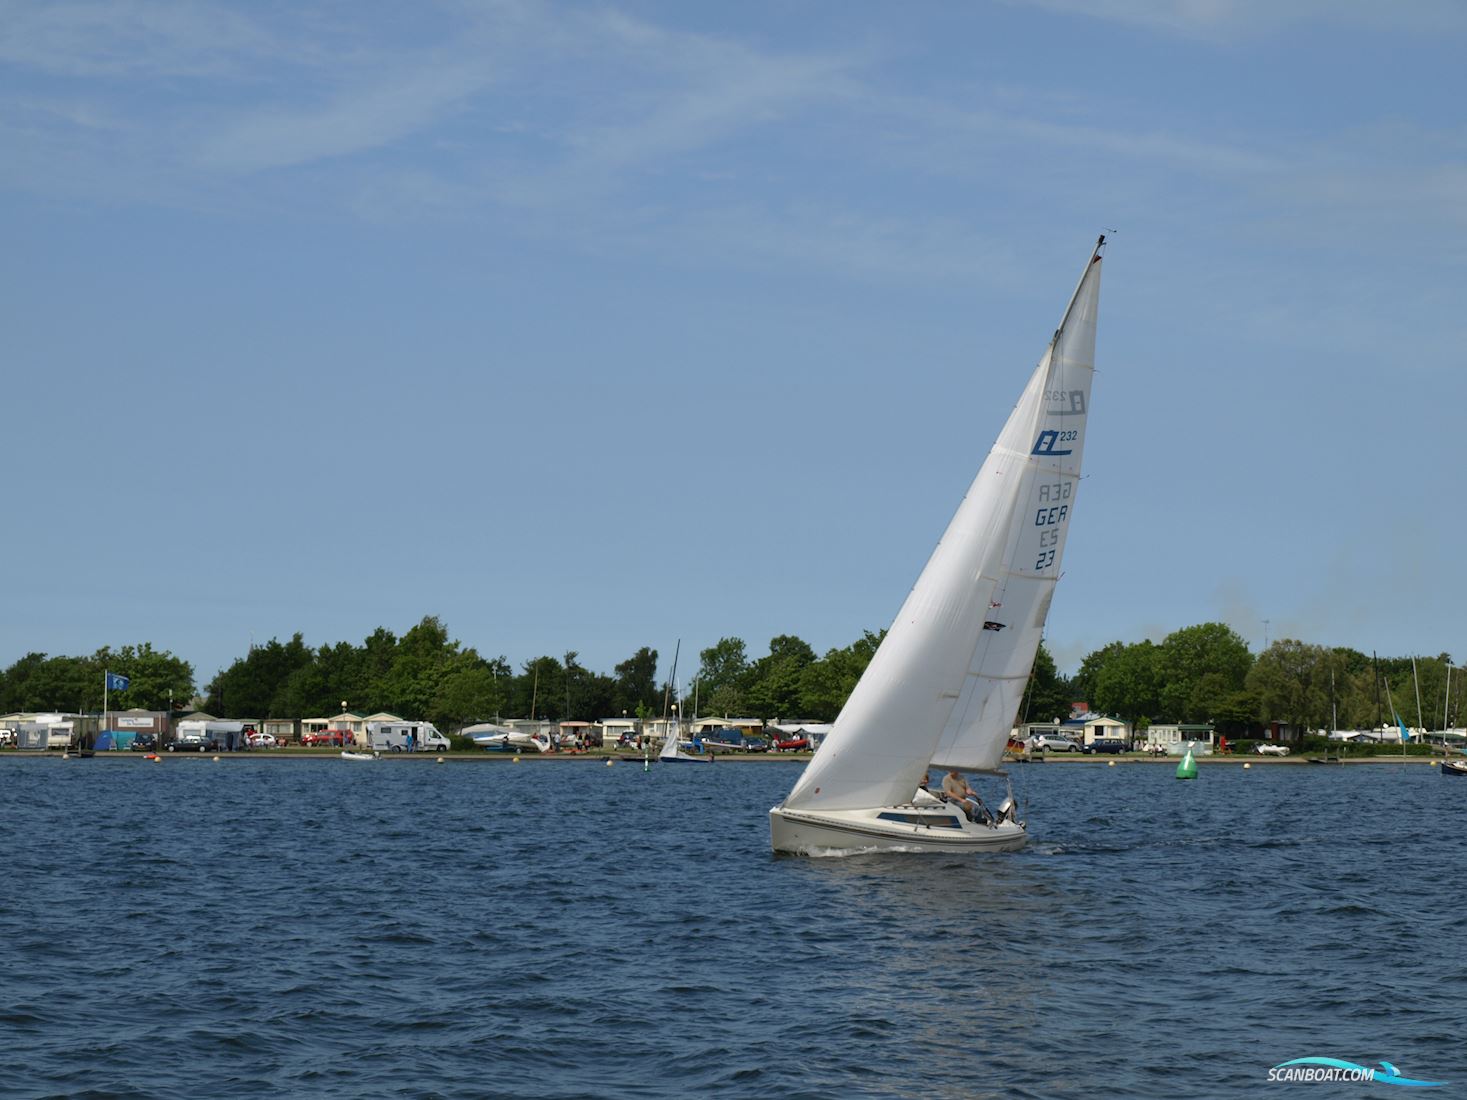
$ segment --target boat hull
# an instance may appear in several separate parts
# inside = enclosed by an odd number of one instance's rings
[[[1439,764],[1441,773],[1445,775],[1456,776],[1467,776],[1467,762],[1461,761],[1444,761]]]
[[[809,855],[882,850],[913,852],[947,852],[1012,851],[1023,847],[1028,837],[1022,824],[1008,819],[993,826],[972,822],[949,807],[936,810],[925,804],[868,809],[810,812],[774,807],[770,812],[772,850],[778,853]]]

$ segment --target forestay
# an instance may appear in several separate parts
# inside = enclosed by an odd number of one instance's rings
[[[1091,389],[1102,239],[1086,268],[1055,335],[948,528],[823,744],[783,805],[789,808],[855,809],[907,803],[929,764],[975,768],[995,767],[1018,712],[1045,621],[1075,503]]]

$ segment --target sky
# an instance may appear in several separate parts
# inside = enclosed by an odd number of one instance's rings
[[[796,634],[822,653],[889,625],[1044,349],[1098,233],[1108,233],[1085,469],[1046,640],[1064,672],[1110,640],[1139,641],[1204,621],[1226,621],[1256,650],[1281,636],[1396,655],[1467,654],[1462,477],[1467,255],[1467,6],[1447,0],[996,0],[908,5],[841,0],[777,3],[276,2],[0,0],[0,460],[6,517],[0,547],[0,668],[33,651],[71,656],[145,641],[191,661],[201,686],[255,644],[300,633],[315,647],[440,616],[461,643],[514,662],[573,651],[602,673],[644,646],[683,653],[678,679],[692,675],[698,650],[735,635],[758,657],[775,635]]]

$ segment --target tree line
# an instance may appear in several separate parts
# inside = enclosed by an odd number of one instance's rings
[[[575,651],[532,658],[515,669],[504,656],[487,657],[453,639],[441,619],[429,615],[400,636],[380,627],[362,642],[307,646],[301,634],[252,647],[196,693],[192,665],[146,643],[75,658],[29,653],[0,673],[0,713],[51,710],[100,711],[104,669],[130,677],[130,687],[108,699],[113,710],[199,707],[223,718],[288,718],[388,711],[451,730],[473,722],[509,718],[592,721],[615,716],[655,717],[675,703],[685,715],[833,720],[885,635],[868,631],[850,645],[820,654],[794,634],[772,638],[766,655],[751,657],[744,640],[730,636],[701,651],[684,699],[659,674],[659,650],[642,646],[606,674],[583,667]],[[1456,691],[1456,673],[1447,654],[1428,659],[1378,658],[1350,649],[1280,639],[1255,656],[1237,633],[1222,623],[1204,623],[1175,631],[1160,642],[1113,642],[1086,655],[1073,677],[1061,676],[1047,648],[1040,646],[1019,720],[1036,722],[1068,717],[1073,701],[1143,726],[1159,721],[1210,722],[1229,735],[1244,736],[1276,721],[1304,728],[1369,728],[1401,718],[1430,730],[1457,723],[1457,703],[1446,706],[1449,671]]]

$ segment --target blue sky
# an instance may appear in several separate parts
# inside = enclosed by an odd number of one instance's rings
[[[1463,307],[1467,254],[1467,6],[1342,0],[1050,0],[911,5],[850,2],[699,4],[0,2],[0,204],[6,536],[0,549],[0,667],[31,651],[72,654],[148,640],[193,662],[201,684],[256,642],[300,630],[314,646],[441,616],[462,642],[518,662],[571,649],[602,672],[644,645],[689,653],[735,634],[758,656],[774,634],[797,633],[821,651],[886,625],[916,577],[1044,346],[1098,232],[1110,228],[1086,466],[1048,641],[1066,671],[1092,648],[1220,618],[1258,649],[1266,636],[1461,658]]]

